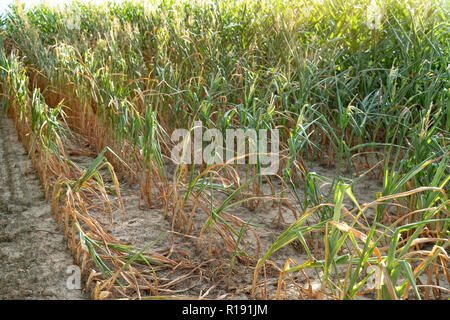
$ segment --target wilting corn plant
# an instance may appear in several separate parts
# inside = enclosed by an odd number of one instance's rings
[[[244,204],[256,214],[265,201],[278,201],[278,222],[282,222],[288,208],[297,220],[279,238],[256,265],[254,291],[258,273],[272,253],[295,240],[304,247],[311,261],[298,267],[292,259],[286,264],[279,279],[278,298],[286,277],[305,268],[322,269],[321,285],[322,293],[347,300],[361,293],[372,273],[379,276],[378,298],[407,298],[411,287],[415,297],[429,297],[429,288],[418,283],[420,274],[425,271],[430,285],[431,269],[446,273],[444,252],[448,242],[449,124],[449,44],[448,5],[439,2],[397,1],[305,1],[225,0],[205,3],[157,1],[143,4],[122,3],[98,6],[76,2],[60,11],[41,5],[26,11],[19,5],[1,22],[6,54],[1,57],[2,91],[9,98],[4,100],[26,146],[39,146],[40,161],[52,175],[70,175],[69,180],[60,180],[62,190],[89,202],[89,197],[81,195],[90,190],[94,198],[106,200],[101,176],[97,174],[100,162],[92,170],[74,167],[64,150],[65,119],[70,129],[86,136],[106,167],[113,166],[119,177],[140,184],[141,196],[148,205],[162,204],[172,219],[173,226],[183,226],[186,232],[193,232],[196,209],[206,216],[197,230],[201,236],[210,231],[209,247],[212,252],[214,230],[233,257],[245,257],[244,245],[252,225],[233,214],[232,209]],[[167,172],[172,142],[169,137],[174,129],[190,127],[199,118],[207,128],[215,128],[223,133],[229,128],[280,130],[280,162],[283,166],[276,177],[259,176],[261,164],[201,166],[178,166],[172,177]],[[361,204],[351,188],[365,176],[377,177],[383,185],[371,204]],[[100,240],[87,234],[86,225],[78,224],[85,243],[95,249],[90,254],[96,259],[105,253],[97,245]],[[336,167],[336,177],[328,177],[310,169],[307,161],[319,161],[330,168]],[[342,202],[346,194],[353,203],[353,209],[346,209]],[[374,206],[376,214],[372,222],[366,215],[367,208]],[[317,250],[319,240],[324,242],[325,252],[322,256]],[[419,250],[424,243],[433,243],[435,248]],[[268,182],[271,194],[264,194],[263,182]],[[116,280],[103,266],[104,275]],[[96,297],[106,290],[96,287]],[[303,292],[312,297],[312,292],[307,287]]]

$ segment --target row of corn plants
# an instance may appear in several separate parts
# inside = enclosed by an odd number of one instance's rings
[[[349,299],[376,291],[376,297],[386,299],[442,297],[449,293],[439,282],[442,276],[449,281],[447,272],[449,155],[449,8],[445,2],[395,1],[303,1],[225,0],[175,3],[171,1],[129,2],[94,5],[77,2],[58,10],[44,5],[27,10],[16,5],[2,21],[5,52],[19,55],[29,78],[36,96],[43,96],[57,126],[64,118],[71,129],[86,135],[99,154],[104,155],[121,177],[140,184],[141,198],[146,205],[163,207],[174,228],[199,235],[199,249],[206,236],[210,255],[214,246],[223,246],[230,257],[230,271],[236,259],[255,265],[252,297],[267,297],[259,277],[271,255],[293,241],[299,241],[310,259],[301,266],[290,260],[281,268],[276,297],[283,298],[281,292],[292,273],[304,275],[303,269],[320,270],[320,295],[340,299]],[[280,169],[277,175],[268,177],[260,174],[261,164],[178,165],[169,176],[170,152],[176,143],[170,139],[173,129],[184,128],[194,132],[197,119],[207,129],[218,129],[224,136],[227,129],[278,129],[280,133]],[[258,242],[258,234],[249,221],[244,221],[232,212],[236,206],[245,206],[256,213],[265,201],[278,206],[280,223],[291,212],[297,220],[281,235],[267,252],[247,253],[244,245],[253,237]],[[360,203],[352,187],[367,176],[379,181],[382,187],[371,203]],[[313,160],[336,169],[335,177],[327,177],[311,171],[309,164]],[[311,246],[311,239],[323,242],[324,252],[319,254]],[[198,210],[204,214],[202,226],[193,225]],[[367,291],[367,283],[375,274],[378,285]],[[58,161],[58,171],[71,170],[66,161]],[[346,196],[354,206],[347,209],[343,203]],[[53,148],[62,147],[59,138],[55,138]],[[4,89],[15,87],[5,80]],[[271,192],[263,191],[266,183],[271,186]],[[60,188],[68,188],[68,183],[59,183]],[[330,185],[326,192],[321,187],[324,183]],[[19,104],[14,112],[23,113]],[[374,218],[366,213],[373,208]],[[218,235],[222,243],[214,243]]]
[[[89,167],[83,168],[71,160],[67,151],[67,140],[72,134],[65,120],[64,104],[49,108],[38,87],[30,91],[30,79],[20,58],[14,51],[7,57],[2,50],[0,56],[1,64],[2,94],[4,101],[3,115],[7,114],[14,120],[19,137],[27,151],[44,189],[46,198],[50,200],[55,219],[60,227],[64,230],[65,236],[84,277],[86,289],[94,299],[103,299],[114,296],[128,298],[135,294],[163,296],[178,282],[184,281],[182,277],[175,282],[167,283],[158,280],[158,270],[165,270],[181,264],[152,248],[159,239],[142,248],[123,244],[105,231],[105,225],[95,218],[93,212],[104,212],[113,223],[113,214],[117,209],[125,213],[122,201],[117,177],[113,167],[106,159],[105,152],[113,152],[107,147],[95,158]],[[111,199],[111,193],[100,172],[102,168],[107,168],[113,182],[112,188],[117,200],[115,204]],[[148,273],[149,267],[153,274]]]

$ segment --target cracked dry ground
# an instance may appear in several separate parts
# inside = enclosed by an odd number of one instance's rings
[[[68,267],[74,264],[73,258],[61,231],[53,217],[49,203],[45,201],[42,187],[24,148],[18,139],[13,121],[0,114],[0,299],[85,299],[89,297],[82,290],[68,289],[66,282],[71,273],[66,273]]]

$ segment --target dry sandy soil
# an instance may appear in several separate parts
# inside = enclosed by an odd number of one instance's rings
[[[4,116],[0,116],[0,299],[84,299],[88,297],[82,290],[68,289],[66,282],[71,273],[66,273],[68,267],[74,264],[72,256],[63,237],[63,232],[58,229],[50,208],[50,204],[45,201],[42,188],[39,180],[32,169],[32,165],[22,144],[18,141],[13,122]]]

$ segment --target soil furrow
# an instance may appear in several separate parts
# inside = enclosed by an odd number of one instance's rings
[[[32,171],[32,165],[22,145],[18,140],[12,121],[4,116],[0,118],[0,299],[84,299],[88,297],[82,289],[68,289],[67,282],[72,273],[67,273],[74,262],[63,236],[63,231],[58,228],[51,211],[50,204],[45,201],[42,188],[37,177]]]

